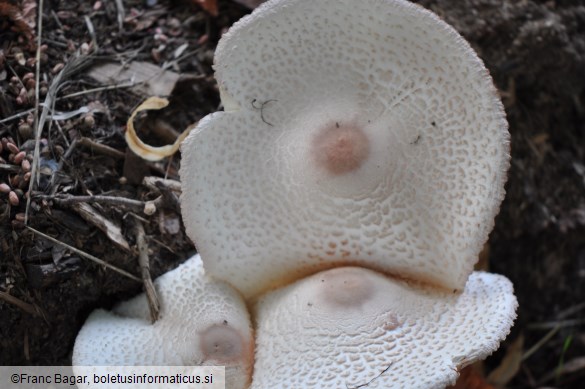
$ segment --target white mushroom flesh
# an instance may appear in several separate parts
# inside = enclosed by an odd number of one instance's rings
[[[205,117],[183,144],[181,176],[183,183],[182,212],[188,234],[194,240],[209,274],[229,282],[248,298],[316,272],[342,265],[357,265],[447,288],[462,290],[490,230],[503,197],[508,159],[508,134],[503,109],[486,68],[465,40],[451,27],[423,8],[401,0],[276,0],[263,4],[252,15],[237,22],[221,40],[216,53],[216,74],[226,111]]]
[[[505,277],[471,271],[490,230],[504,194],[505,172],[508,166],[508,134],[503,109],[486,68],[465,40],[435,15],[404,0],[272,0],[233,26],[218,44],[215,68],[225,112],[204,117],[182,146],[183,219],[203,258],[207,274],[198,255],[154,282],[161,296],[161,319],[151,325],[146,297],[142,295],[116,306],[111,313],[100,309],[91,314],[75,342],[73,365],[226,365],[226,389],[308,388],[441,388],[455,383],[459,369],[492,353],[511,328],[517,304],[510,282]],[[250,302],[255,301],[256,355],[251,322],[243,299],[233,286]]]
[[[254,347],[253,332],[246,306],[240,295],[228,285],[205,276],[199,256],[195,256],[177,268],[159,277],[154,283],[161,301],[161,313],[158,321],[151,325],[146,296],[142,294],[115,307],[112,312],[97,310],[90,315],[77,337],[72,358],[74,366],[126,365],[157,366],[226,366],[226,387],[237,389],[248,388],[254,360]]]
[[[382,388],[387,389],[418,388],[423,389],[442,388],[455,383],[461,368],[492,353],[507,334],[515,317],[516,302],[510,282],[505,277],[476,271],[471,275],[462,294],[434,290],[427,286],[396,280],[364,268],[346,267],[321,272],[264,296],[256,304],[257,348],[252,389],[283,388]]]

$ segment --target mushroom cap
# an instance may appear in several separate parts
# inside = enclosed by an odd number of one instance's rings
[[[253,331],[247,309],[240,295],[232,288],[223,282],[213,280],[205,275],[198,254],[175,269],[159,277],[154,283],[161,301],[160,319],[151,325],[146,295],[142,294],[115,307],[112,312],[98,309],[90,315],[77,337],[73,351],[72,366],[226,366],[226,388],[246,388],[249,384],[254,357]]]
[[[356,265],[461,291],[493,224],[503,196],[509,157],[509,136],[503,108],[486,68],[467,42],[457,32],[432,13],[403,0],[275,0],[264,4],[235,24],[220,40],[214,64],[225,110],[205,117],[182,145],[182,213],[187,232],[201,253],[207,272],[232,284],[247,298],[321,270],[344,265]]]
[[[508,333],[515,317],[516,301],[511,283],[503,276],[474,271],[461,294],[434,290],[428,286],[396,280],[367,269],[347,267],[321,272],[263,296],[256,305],[256,358],[251,389],[280,388],[426,388],[442,388],[455,383],[460,369],[491,354]]]

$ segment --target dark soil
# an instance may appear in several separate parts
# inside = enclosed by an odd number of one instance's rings
[[[491,271],[505,275],[513,281],[520,304],[516,324],[499,351],[485,363],[488,371],[498,365],[513,342],[524,335],[524,353],[553,331],[522,363],[507,388],[585,388],[585,358],[585,1],[487,0],[421,0],[421,4],[437,13],[467,38],[488,66],[505,103],[512,141],[512,158],[506,197],[489,242]],[[54,110],[67,113],[97,101],[103,109],[60,120],[44,127],[41,154],[47,170],[32,196],[28,225],[134,274],[139,274],[134,227],[136,220],[145,225],[153,278],[173,267],[195,252],[180,223],[179,209],[172,193],[154,190],[141,184],[143,174],[178,179],[179,156],[162,163],[146,163],[127,154],[124,136],[125,123],[132,109],[145,98],[122,87],[65,98],[73,93],[99,87],[79,69],[62,82]],[[219,16],[211,17],[190,1],[124,1],[125,16],[120,29],[115,2],[71,1],[46,0],[41,41],[47,46],[41,59],[41,102],[61,66],[79,56],[76,50],[93,47],[85,16],[93,23],[98,51],[90,59],[90,66],[106,59],[122,62],[145,61],[168,66],[178,73],[195,76],[174,92],[171,106],[161,114],[147,116],[147,122],[165,122],[179,129],[218,108],[219,98],[211,67],[214,48],[223,31],[248,11],[232,1],[219,1]],[[88,314],[97,307],[107,307],[142,290],[141,284],[96,264],[25,229],[21,217],[26,208],[25,170],[8,160],[10,152],[4,147],[0,183],[8,183],[19,197],[19,205],[11,204],[7,194],[0,193],[0,289],[18,301],[0,297],[0,364],[68,364],[75,337]],[[35,47],[31,32],[5,15],[0,17],[0,121],[34,107],[34,86],[20,84],[34,68]],[[103,232],[80,217],[71,205],[52,200],[50,196],[99,194],[146,201],[162,194],[166,196],[163,208],[150,217],[120,204],[92,204],[101,215],[119,223],[130,250],[118,247]],[[31,158],[30,126],[34,121],[32,114],[0,123],[0,137],[10,139]],[[121,152],[118,159],[86,147],[69,145],[82,136]],[[178,60],[172,54],[186,42],[193,53]],[[145,132],[142,136],[154,143],[158,137]],[[1,0],[15,5],[31,1]]]

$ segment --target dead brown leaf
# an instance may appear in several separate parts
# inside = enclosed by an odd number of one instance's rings
[[[524,338],[521,334],[510,346],[507,350],[506,353],[499,366],[490,373],[488,377],[489,382],[499,387],[504,387],[514,378],[520,369],[524,350]]]
[[[473,366],[467,366],[461,370],[460,375],[455,385],[448,387],[448,389],[495,389],[492,385],[488,384],[486,380],[480,372]]]
[[[192,0],[202,8],[211,14],[211,15],[216,16],[218,15],[218,11],[217,0]]]
[[[14,23],[13,31],[24,34],[27,38],[34,38],[34,31],[36,24],[36,1],[32,0],[24,0],[20,2],[10,2],[7,0],[0,0],[0,16],[6,17]]]

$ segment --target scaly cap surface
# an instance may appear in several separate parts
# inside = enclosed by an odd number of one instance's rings
[[[248,386],[254,359],[254,346],[253,333],[247,309],[240,295],[225,283],[213,280],[204,275],[202,263],[199,256],[195,256],[180,266],[158,278],[154,283],[161,300],[161,315],[157,323],[151,324],[146,296],[142,294],[115,307],[112,312],[97,310],[90,315],[76,339],[72,360],[73,366],[136,366],[226,366],[226,388],[242,389]]]
[[[250,389],[285,388],[330,388],[439,389],[455,383],[460,369],[491,354],[508,333],[515,317],[516,302],[510,282],[502,276],[474,271],[462,293],[452,293],[389,278],[367,269],[346,267],[324,271],[263,296],[256,305],[257,339],[253,382]]]
[[[509,156],[508,135],[503,109],[487,70],[467,42],[451,27],[425,9],[402,0],[276,0],[264,4],[236,24],[221,38],[214,62],[225,111],[205,117],[182,145],[182,212],[188,235],[194,240],[209,274],[229,282],[248,298],[329,267],[356,265],[461,291],[491,228],[503,196]]]

